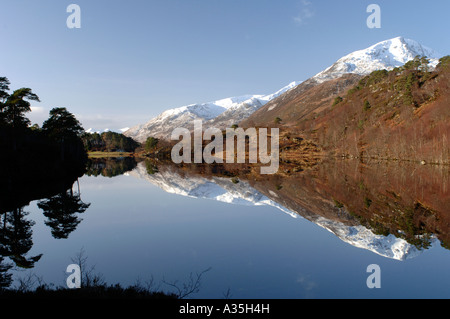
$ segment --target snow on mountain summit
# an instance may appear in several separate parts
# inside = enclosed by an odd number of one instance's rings
[[[124,132],[125,135],[134,139],[139,142],[144,142],[148,136],[159,138],[169,139],[171,133],[175,128],[180,127],[192,129],[193,120],[201,120],[210,123],[205,123],[205,125],[213,125],[218,128],[224,128],[237,123],[244,118],[276,97],[299,84],[301,82],[293,82],[274,93],[266,95],[245,95],[237,97],[231,97],[211,102],[196,104],[192,104],[167,110],[144,124],[138,125]]]
[[[137,141],[144,142],[148,136],[159,138],[169,139],[172,131],[177,127],[190,128],[194,120],[200,120],[207,121],[215,118],[229,109],[235,106],[253,98],[255,96],[249,95],[244,96],[228,98],[206,103],[192,104],[167,110],[144,124],[138,125],[124,132],[126,136],[131,137]]]
[[[367,75],[374,71],[385,69],[390,70],[396,67],[400,67],[417,56],[424,56],[428,57],[432,66],[438,65],[439,54],[430,48],[423,46],[419,43],[413,40],[400,37],[391,39],[380,42],[365,49],[356,51],[345,56],[340,59],[330,67],[313,77],[316,81],[321,82],[339,77],[347,73],[353,73],[363,75]]]

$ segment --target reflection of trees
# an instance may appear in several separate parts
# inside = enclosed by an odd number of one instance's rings
[[[88,160],[87,167],[86,176],[96,176],[101,175],[107,177],[112,177],[120,175],[132,170],[137,166],[136,160],[133,158],[126,157],[122,158],[92,158]]]
[[[44,223],[51,228],[51,232],[54,238],[59,239],[66,239],[76,228],[81,221],[77,215],[85,212],[89,208],[90,204],[86,204],[82,200],[78,189],[78,194],[74,194],[73,189],[71,188],[50,198],[38,202],[38,207],[43,210],[43,215],[49,219]]]
[[[158,169],[156,165],[150,161],[146,160],[145,162],[147,174],[152,175],[158,172]]]
[[[5,262],[4,261],[4,257],[0,255],[0,289],[9,287],[11,285],[12,281],[12,274],[8,273],[8,272],[12,267],[12,265]]]
[[[8,257],[19,267],[24,268],[32,268],[37,261],[41,258],[42,254],[32,257],[26,257],[27,254],[33,246],[32,237],[32,231],[31,227],[34,225],[34,221],[26,220],[25,217],[28,213],[23,211],[23,207],[17,208],[10,212],[4,212],[2,217],[0,235],[0,252],[1,258]],[[1,264],[0,269],[7,271],[10,267],[4,264]],[[6,281],[8,276],[6,274],[1,277],[6,276]]]
[[[27,269],[33,268],[36,262],[40,260],[42,254],[34,256],[27,256],[33,246],[32,235],[32,227],[36,222],[25,218],[29,213],[24,211],[24,206],[20,206],[12,209],[1,206],[0,209],[0,289],[9,287],[12,283],[12,274],[8,272],[15,266]],[[44,210],[44,214],[48,219],[45,224],[51,227],[53,237],[59,239],[68,237],[70,233],[74,231],[77,226],[81,221],[76,214],[85,212],[90,205],[82,202],[78,186],[78,192],[74,193],[72,188],[71,188],[45,200],[38,201],[38,207]],[[12,263],[8,262],[9,259]]]

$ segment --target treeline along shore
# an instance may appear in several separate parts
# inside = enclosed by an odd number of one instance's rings
[[[0,206],[1,211],[7,211],[15,207],[28,204],[32,200],[47,196],[71,186],[77,178],[84,174],[87,158],[87,154],[80,136],[84,131],[78,120],[65,108],[58,107],[51,110],[48,118],[40,128],[37,124],[31,125],[30,120],[26,117],[26,113],[31,111],[30,101],[39,102],[39,97],[28,88],[21,88],[10,93],[8,78],[0,77],[0,148],[1,152],[0,161]]]

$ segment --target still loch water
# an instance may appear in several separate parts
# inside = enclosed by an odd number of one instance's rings
[[[119,283],[126,286],[152,279],[157,287],[165,291],[174,291],[162,281],[183,283],[189,280],[189,276],[207,270],[202,277],[200,291],[189,298],[222,299],[226,296],[233,299],[260,298],[289,299],[312,298],[450,298],[450,249],[442,247],[450,231],[446,218],[449,214],[450,189],[448,168],[431,169],[420,166],[395,168],[399,175],[389,173],[390,169],[357,164],[340,164],[333,168],[316,168],[314,174],[308,170],[274,181],[249,181],[180,172],[173,168],[150,169],[143,161],[121,172],[84,175],[72,189],[88,207],[83,213],[75,214],[79,223],[67,232],[67,238],[55,238],[49,220],[35,201],[24,207],[25,219],[36,222],[32,227],[32,247],[26,256],[43,255],[30,270],[15,268],[14,278],[32,273],[42,278],[45,283],[64,285],[68,274],[64,271],[78,252],[84,250],[89,265],[109,284]],[[408,243],[403,235],[413,226],[403,221],[414,213],[423,215],[416,224],[419,238],[425,238],[418,246]],[[366,283],[368,276],[367,267],[372,264],[379,265],[381,270],[381,288],[369,289]],[[362,225],[383,225],[383,230],[375,234]],[[404,215],[411,207],[413,213]]]

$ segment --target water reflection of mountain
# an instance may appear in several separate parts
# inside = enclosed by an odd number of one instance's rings
[[[328,230],[344,241],[356,247],[366,249],[385,257],[401,260],[415,257],[422,251],[440,242],[442,246],[449,247],[450,213],[449,172],[446,167],[423,166],[410,163],[374,163],[370,165],[352,161],[343,161],[330,164],[323,163],[301,172],[282,168],[277,175],[264,175],[254,174],[252,169],[234,169],[196,165],[179,167],[172,165],[159,165],[157,171],[148,174],[148,163],[142,162],[129,175],[145,179],[168,192],[190,197],[211,199],[239,205],[271,205],[294,217],[302,217]]]

